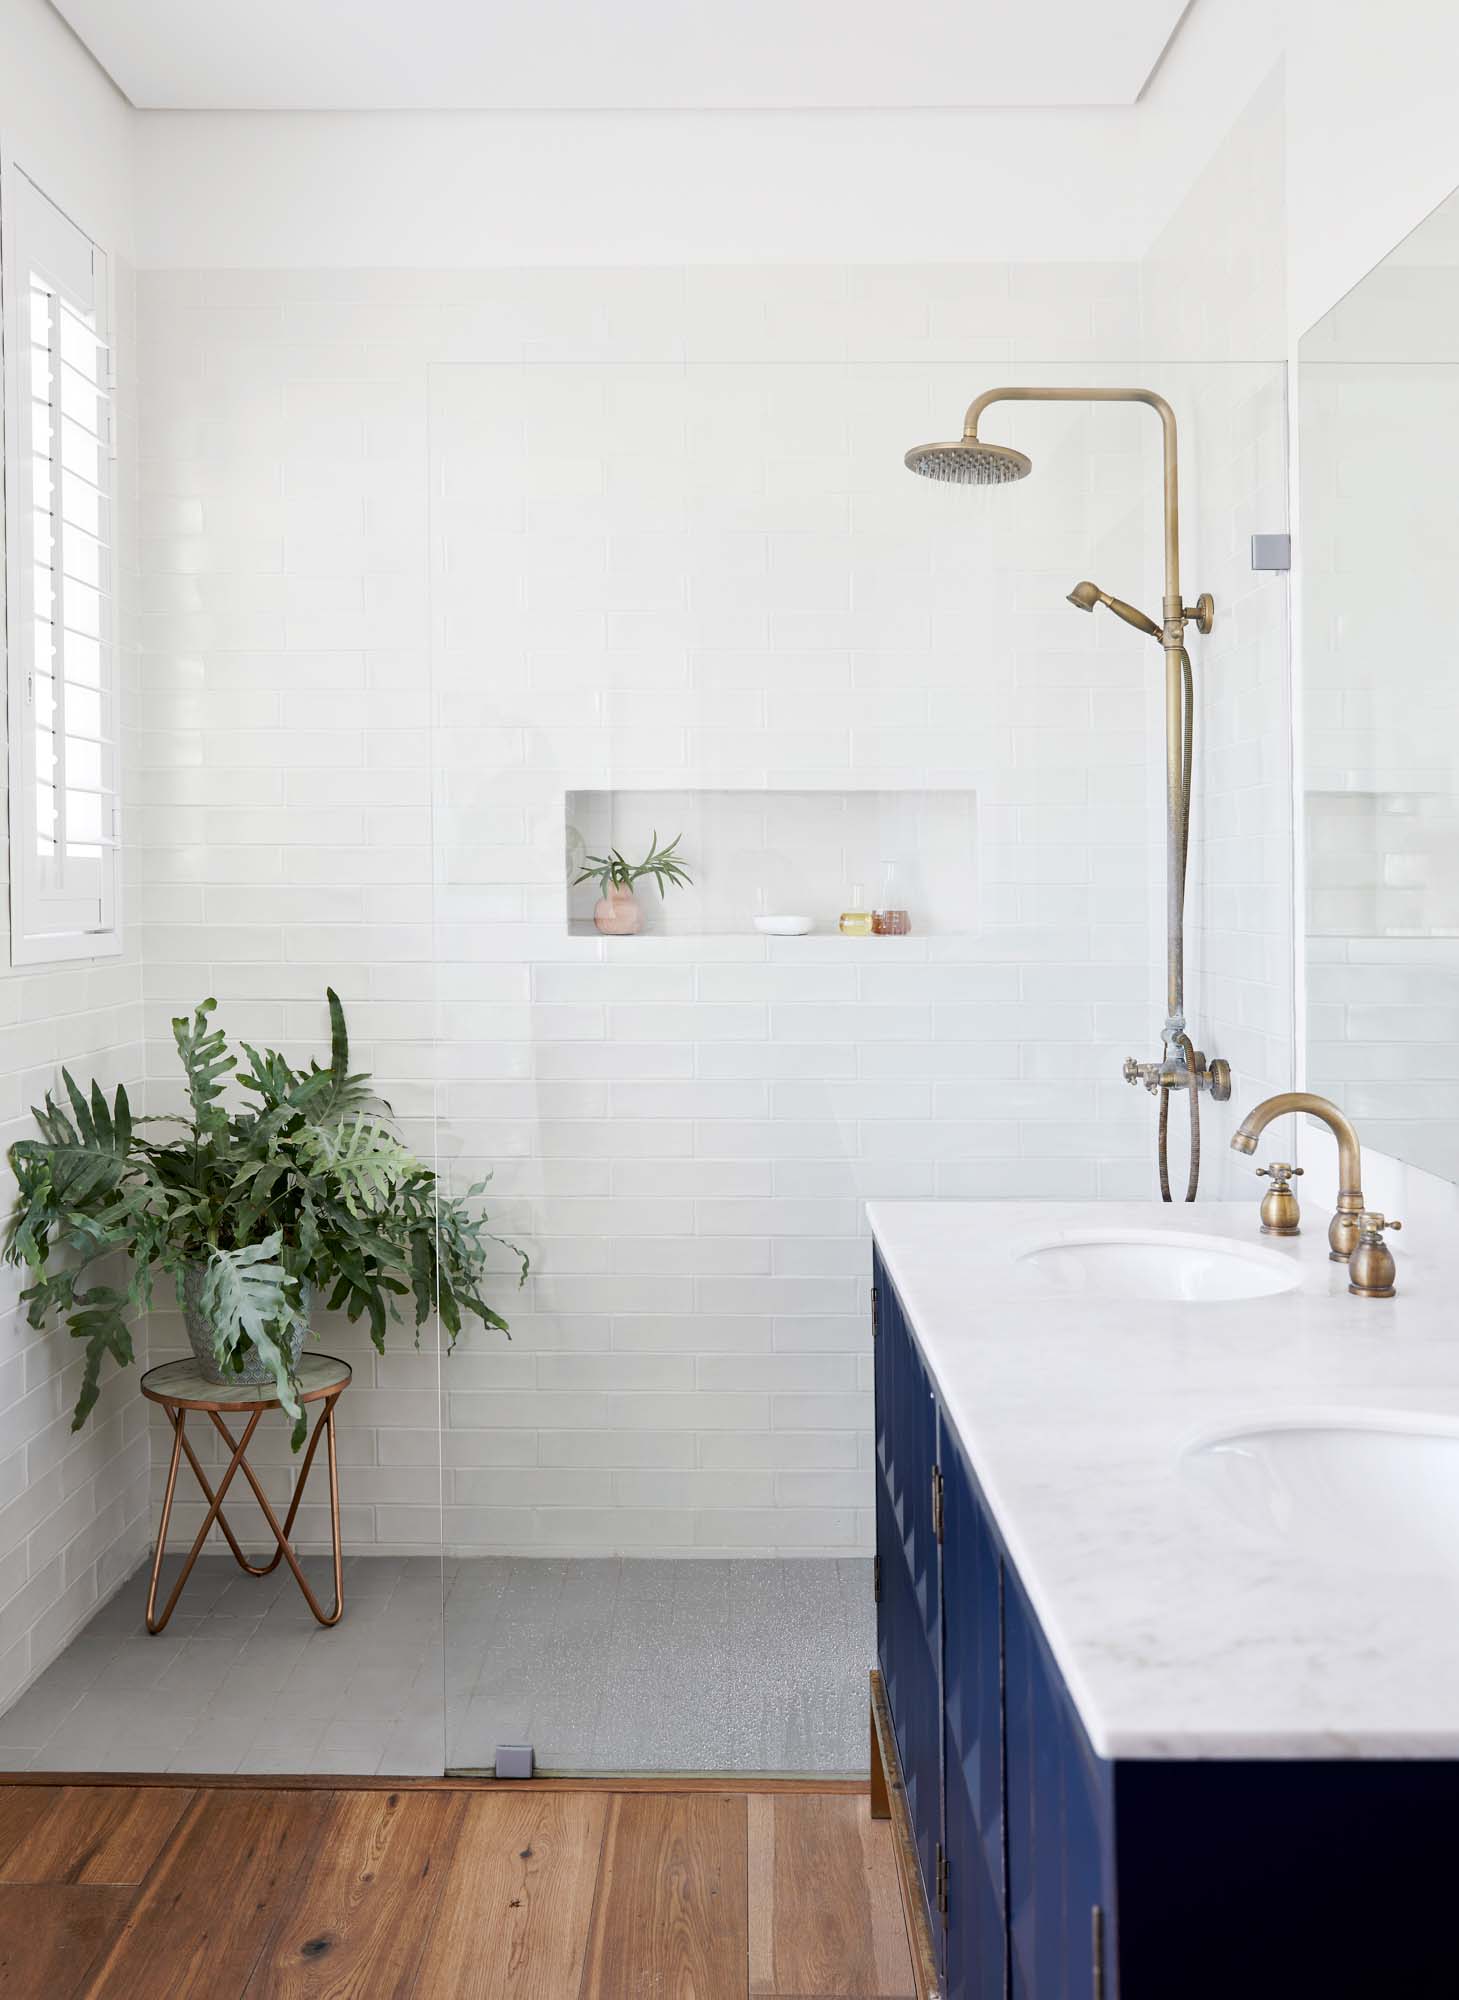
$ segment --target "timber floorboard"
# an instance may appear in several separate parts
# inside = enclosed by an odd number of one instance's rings
[[[581,1991],[595,2000],[640,2000],[640,1996],[672,1995],[677,2000],[746,2000],[748,1985],[747,1799],[699,1795],[664,1798],[641,1795],[614,1799],[605,1839]]]
[[[219,1786],[0,1785],[0,2000],[411,2000],[822,2000],[905,2000],[914,1990],[888,1827],[870,1818],[868,1798],[834,1786],[762,1791],[554,1785],[461,1787]]]

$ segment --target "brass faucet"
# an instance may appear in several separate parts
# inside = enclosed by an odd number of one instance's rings
[[[1244,1155],[1253,1154],[1262,1131],[1273,1119],[1288,1113],[1309,1113],[1326,1123],[1336,1136],[1339,1153],[1339,1189],[1336,1208],[1327,1233],[1332,1261],[1347,1262],[1357,1247],[1361,1231],[1359,1219],[1366,1209],[1361,1186],[1361,1148],[1353,1125],[1335,1104],[1320,1096],[1305,1092],[1284,1092],[1265,1099],[1250,1112],[1232,1136],[1231,1147]]]

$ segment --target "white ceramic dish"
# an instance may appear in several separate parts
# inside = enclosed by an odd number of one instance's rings
[[[781,936],[805,935],[814,929],[813,920],[806,916],[795,914],[754,915],[753,922],[755,929],[763,934]]]

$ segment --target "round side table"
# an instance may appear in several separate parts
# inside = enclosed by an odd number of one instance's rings
[[[163,1364],[144,1373],[140,1384],[142,1395],[164,1408],[175,1433],[145,1611],[147,1631],[155,1635],[166,1626],[215,1520],[240,1566],[252,1576],[268,1575],[285,1559],[315,1618],[326,1627],[337,1623],[342,1611],[342,1554],[334,1414],[338,1399],[353,1378],[350,1365],[334,1356],[305,1352],[299,1362],[300,1402],[322,1404],[301,1463],[297,1483],[282,1527],[247,1457],[247,1449],[264,1412],[279,1405],[278,1391],[259,1384],[233,1385],[209,1382],[193,1359]],[[327,1439],[335,1607],[326,1614],[307,1581],[289,1538],[322,1434]],[[160,1616],[154,1614],[180,1462],[184,1453],[210,1506]],[[221,1508],[230,1486],[240,1468],[278,1544],[266,1565],[247,1560]],[[185,1432],[189,1412],[203,1412],[228,1445],[232,1454],[215,1492]],[[241,1434],[236,1437],[225,1421],[225,1412],[248,1417]]]

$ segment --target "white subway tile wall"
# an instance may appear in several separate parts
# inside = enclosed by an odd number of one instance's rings
[[[1187,1012],[1199,1047],[1232,1063],[1233,1093],[1228,1105],[1202,1104],[1202,1196],[1247,1197],[1253,1164],[1229,1152],[1229,1133],[1256,1100],[1293,1085],[1295,1071],[1292,744],[1288,578],[1250,569],[1250,536],[1289,528],[1286,387],[1287,324],[1284,113],[1280,72],[1261,85],[1141,264],[1143,349],[1147,376],[1170,389],[1181,423],[1182,580],[1186,600],[1206,590],[1216,598],[1216,626],[1208,638],[1192,637],[1196,700],[1196,761],[1187,920]],[[1186,1120],[1172,1121],[1172,1181],[1184,1184]]]
[[[1226,1105],[1203,1104],[1203,1189],[1212,1196],[1244,1196],[1256,1189],[1251,1162],[1229,1151],[1229,1134],[1251,1106],[1266,1095],[1292,1087],[1294,1066],[1292,745],[1288,579],[1285,574],[1251,570],[1249,542],[1259,523],[1287,524],[1285,370],[1277,363],[1246,363],[1198,372],[1192,385],[1190,434],[1196,516],[1190,525],[1187,596],[1209,589],[1218,603],[1216,628],[1192,646],[1197,688],[1198,769],[1191,841],[1187,1008],[1204,1047],[1232,1064],[1234,1094]]]
[[[31,1330],[18,1299],[26,1278],[8,1268],[0,1276],[0,1708],[8,1705],[48,1664],[141,1558],[149,1533],[147,1424],[136,1380],[145,1360],[145,1325],[137,1326],[138,1367],[125,1375],[105,1363],[101,1401],[79,1434],[70,1427],[83,1366],[80,1349],[62,1330]],[[36,1134],[29,1107],[58,1086],[63,1065],[86,1087],[94,1076],[110,1096],[123,1083],[140,1105],[143,1072],[141,959],[134,933],[122,958],[11,970],[0,976],[0,1146]],[[120,472],[115,509],[118,651],[125,714],[137,695],[134,616],[135,514],[130,445],[135,434],[134,297],[131,273],[119,260],[115,271],[116,415]],[[7,1209],[15,1188],[7,1166],[2,1193]]]
[[[858,353],[857,285],[821,273],[814,322],[801,325],[792,283],[767,355],[759,312],[723,274],[712,336],[662,303],[652,346],[633,356],[593,338],[548,360],[443,361],[430,369],[432,673],[437,709],[438,956],[445,1009],[501,1004],[500,1042],[462,1046],[440,1100],[442,1154],[462,1180],[495,1162],[504,1226],[532,1246],[535,1275],[515,1328],[526,1370],[481,1392],[447,1364],[446,1544],[454,1550],[836,1553],[870,1545],[869,1196],[1148,1187],[1146,1120],[1119,1083],[1114,1037],[1151,1014],[1143,872],[1150,864],[1144,658],[1059,605],[1102,541],[1138,563],[1144,502],[1137,445],[1087,412],[1021,412],[1010,427],[1042,463],[1044,482],[1001,494],[947,492],[910,479],[899,462],[908,445],[955,425],[977,384],[966,365]],[[808,793],[873,814],[879,795],[955,789],[977,801],[962,917],[904,939],[761,939],[748,926],[615,940],[563,935],[563,798],[586,791],[760,793],[777,814]],[[482,840],[472,814],[520,812],[516,841]],[[808,913],[829,933],[853,885],[836,879]],[[1071,372],[1060,357],[1021,363],[1021,373]],[[1105,1073],[1078,1067],[1088,1045],[1105,1045]]]
[[[1450,1180],[1459,1176],[1453,1048],[1459,1021],[1459,762],[1454,752],[1459,703],[1446,675],[1433,668],[1454,626],[1452,562],[1433,521],[1433,493],[1448,477],[1459,407],[1459,275],[1420,229],[1402,257],[1371,275],[1302,342],[1303,583],[1308,1065],[1314,1088],[1334,1094],[1359,1122],[1365,1143]]]
[[[514,1339],[469,1334],[449,1361],[400,1340],[380,1359],[353,1329],[326,1329],[359,1372],[342,1406],[347,1532],[354,1547],[436,1548],[458,1551],[837,1553],[870,1543],[867,1197],[1144,1196],[1153,1190],[1153,1111],[1118,1076],[1123,1056],[1153,1051],[1162,1001],[1152,944],[1162,881],[1159,651],[1109,618],[1082,619],[1062,599],[1081,575],[1141,600],[1158,598],[1158,460],[1147,412],[1069,407],[993,411],[986,427],[1031,451],[1036,476],[997,493],[938,488],[903,472],[907,446],[956,429],[968,398],[997,379],[1140,380],[1135,268],[894,270],[162,273],[142,278],[144,612],[136,847],[150,1076],[169,1076],[168,1015],[215,991],[226,1026],[304,1053],[322,1041],[326,982],[344,995],[359,1044],[414,1137],[460,1188],[494,1168],[492,1214],[534,1257],[527,1289],[500,1284]],[[765,939],[746,931],[605,940],[566,929],[562,826],[570,791],[959,792],[976,795],[975,879],[966,928],[895,939]],[[1200,514],[1232,561],[1249,506],[1241,453],[1281,420],[1265,374],[1179,363],[1158,383],[1196,423],[1188,465],[1219,440],[1226,483]],[[1219,935],[1259,934],[1222,1002],[1266,1062],[1266,922],[1248,913],[1263,856],[1244,839],[1234,804]],[[1228,790],[1265,799],[1272,776],[1242,750],[1257,694],[1209,748]],[[1245,601],[1227,640],[1255,689],[1282,640]],[[177,1351],[177,1322],[158,1316],[154,1351]]]

